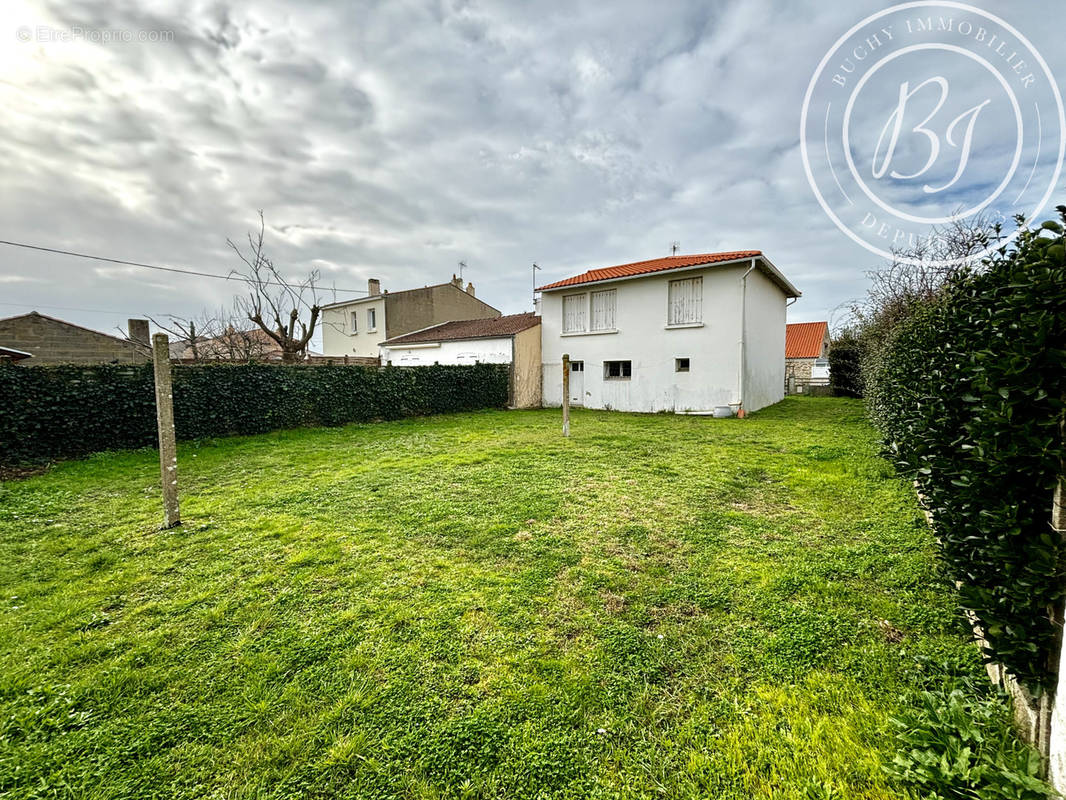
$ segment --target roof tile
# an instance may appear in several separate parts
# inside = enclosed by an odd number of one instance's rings
[[[828,322],[822,321],[820,322],[796,323],[786,324],[786,335],[785,358],[817,358],[822,356],[822,346],[828,330]]]
[[[425,329],[394,337],[384,342],[386,346],[393,345],[470,339],[504,337],[510,336],[540,324],[540,318],[529,312],[519,314],[490,318],[444,322]]]
[[[679,255],[590,270],[584,273],[538,287],[536,292],[612,279],[621,278],[707,264],[712,264],[761,256],[762,252],[758,250],[748,250],[692,255]]]

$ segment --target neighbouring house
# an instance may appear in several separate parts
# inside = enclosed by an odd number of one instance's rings
[[[249,361],[280,361],[282,357],[282,349],[270,335],[258,328],[240,329],[230,326],[220,336],[197,338],[195,349],[190,343],[183,348],[180,356],[181,360],[220,361],[244,362]]]
[[[13,348],[0,346],[0,364],[12,364],[33,357],[30,353]]]
[[[464,288],[461,280],[454,276],[448,283],[394,292],[382,292],[377,278],[368,280],[368,297],[324,305],[322,309],[323,355],[336,357],[341,356],[379,357],[379,342],[444,322],[501,316],[500,311],[475,297],[473,283]]]
[[[539,287],[542,324],[543,404],[556,407],[562,403],[562,355],[570,355],[570,403],[591,408],[644,412],[666,411],[700,413],[752,412],[783,398],[786,301],[801,294],[760,250],[680,255],[593,270]]]
[[[22,365],[92,364],[108,363],[135,364],[147,362],[151,356],[148,321],[131,319],[128,324],[129,338],[124,339],[80,326],[33,311],[29,313],[0,320],[0,347],[15,349],[31,355],[16,362]]]
[[[541,319],[533,313],[526,313],[488,318],[445,322],[381,342],[382,363],[401,366],[488,363],[511,364],[511,405],[520,408],[532,408],[541,406]]]
[[[794,323],[786,325],[785,352],[785,369],[786,391],[790,393],[803,393],[806,387],[828,385],[829,381],[828,353],[830,345],[828,323],[824,321],[818,322]]]

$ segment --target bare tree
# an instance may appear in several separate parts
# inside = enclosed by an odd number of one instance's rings
[[[232,272],[245,282],[248,290],[247,296],[237,298],[237,303],[244,316],[275,342],[280,349],[283,363],[294,363],[303,359],[316,327],[321,310],[316,285],[320,276],[317,270],[311,271],[306,278],[295,282],[288,280],[275,266],[265,253],[264,246],[265,224],[261,210],[258,234],[248,233],[248,252],[227,238],[227,243],[245,265],[244,269]]]
[[[201,314],[187,318],[174,315],[167,315],[165,323],[151,316],[147,317],[154,325],[169,334],[174,342],[183,345],[181,358],[190,358],[197,363],[208,360],[205,344],[218,334],[221,329],[219,317],[208,313],[205,309]]]
[[[850,303],[840,332],[850,331],[851,335],[880,338],[920,306],[934,300],[946,285],[958,277],[979,268],[977,255],[1001,238],[1001,226],[984,215],[965,220],[958,219],[947,225],[934,227],[928,236],[917,241],[911,246],[893,251],[894,257],[884,265],[866,273],[871,282],[864,299]]]

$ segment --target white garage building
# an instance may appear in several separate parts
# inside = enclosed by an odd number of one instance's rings
[[[450,321],[392,338],[380,343],[381,363],[396,366],[456,365],[482,363],[511,364],[510,403],[519,408],[540,407],[541,398],[541,355],[540,318],[531,312],[492,318]]]
[[[781,400],[784,388],[786,303],[801,294],[759,250],[668,257],[593,270],[539,287],[542,324],[543,404],[556,407],[562,403],[562,355],[570,354],[570,403],[591,408],[646,412],[664,411],[706,413],[727,407],[734,412],[751,412]]]

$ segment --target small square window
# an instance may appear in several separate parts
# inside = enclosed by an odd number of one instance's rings
[[[571,372],[584,372],[584,365],[583,361],[571,361],[570,364],[571,368]]]
[[[631,378],[631,361],[604,361],[604,379],[611,380],[625,380]]]
[[[690,359],[686,357],[687,358],[675,358],[675,372],[690,372]]]

